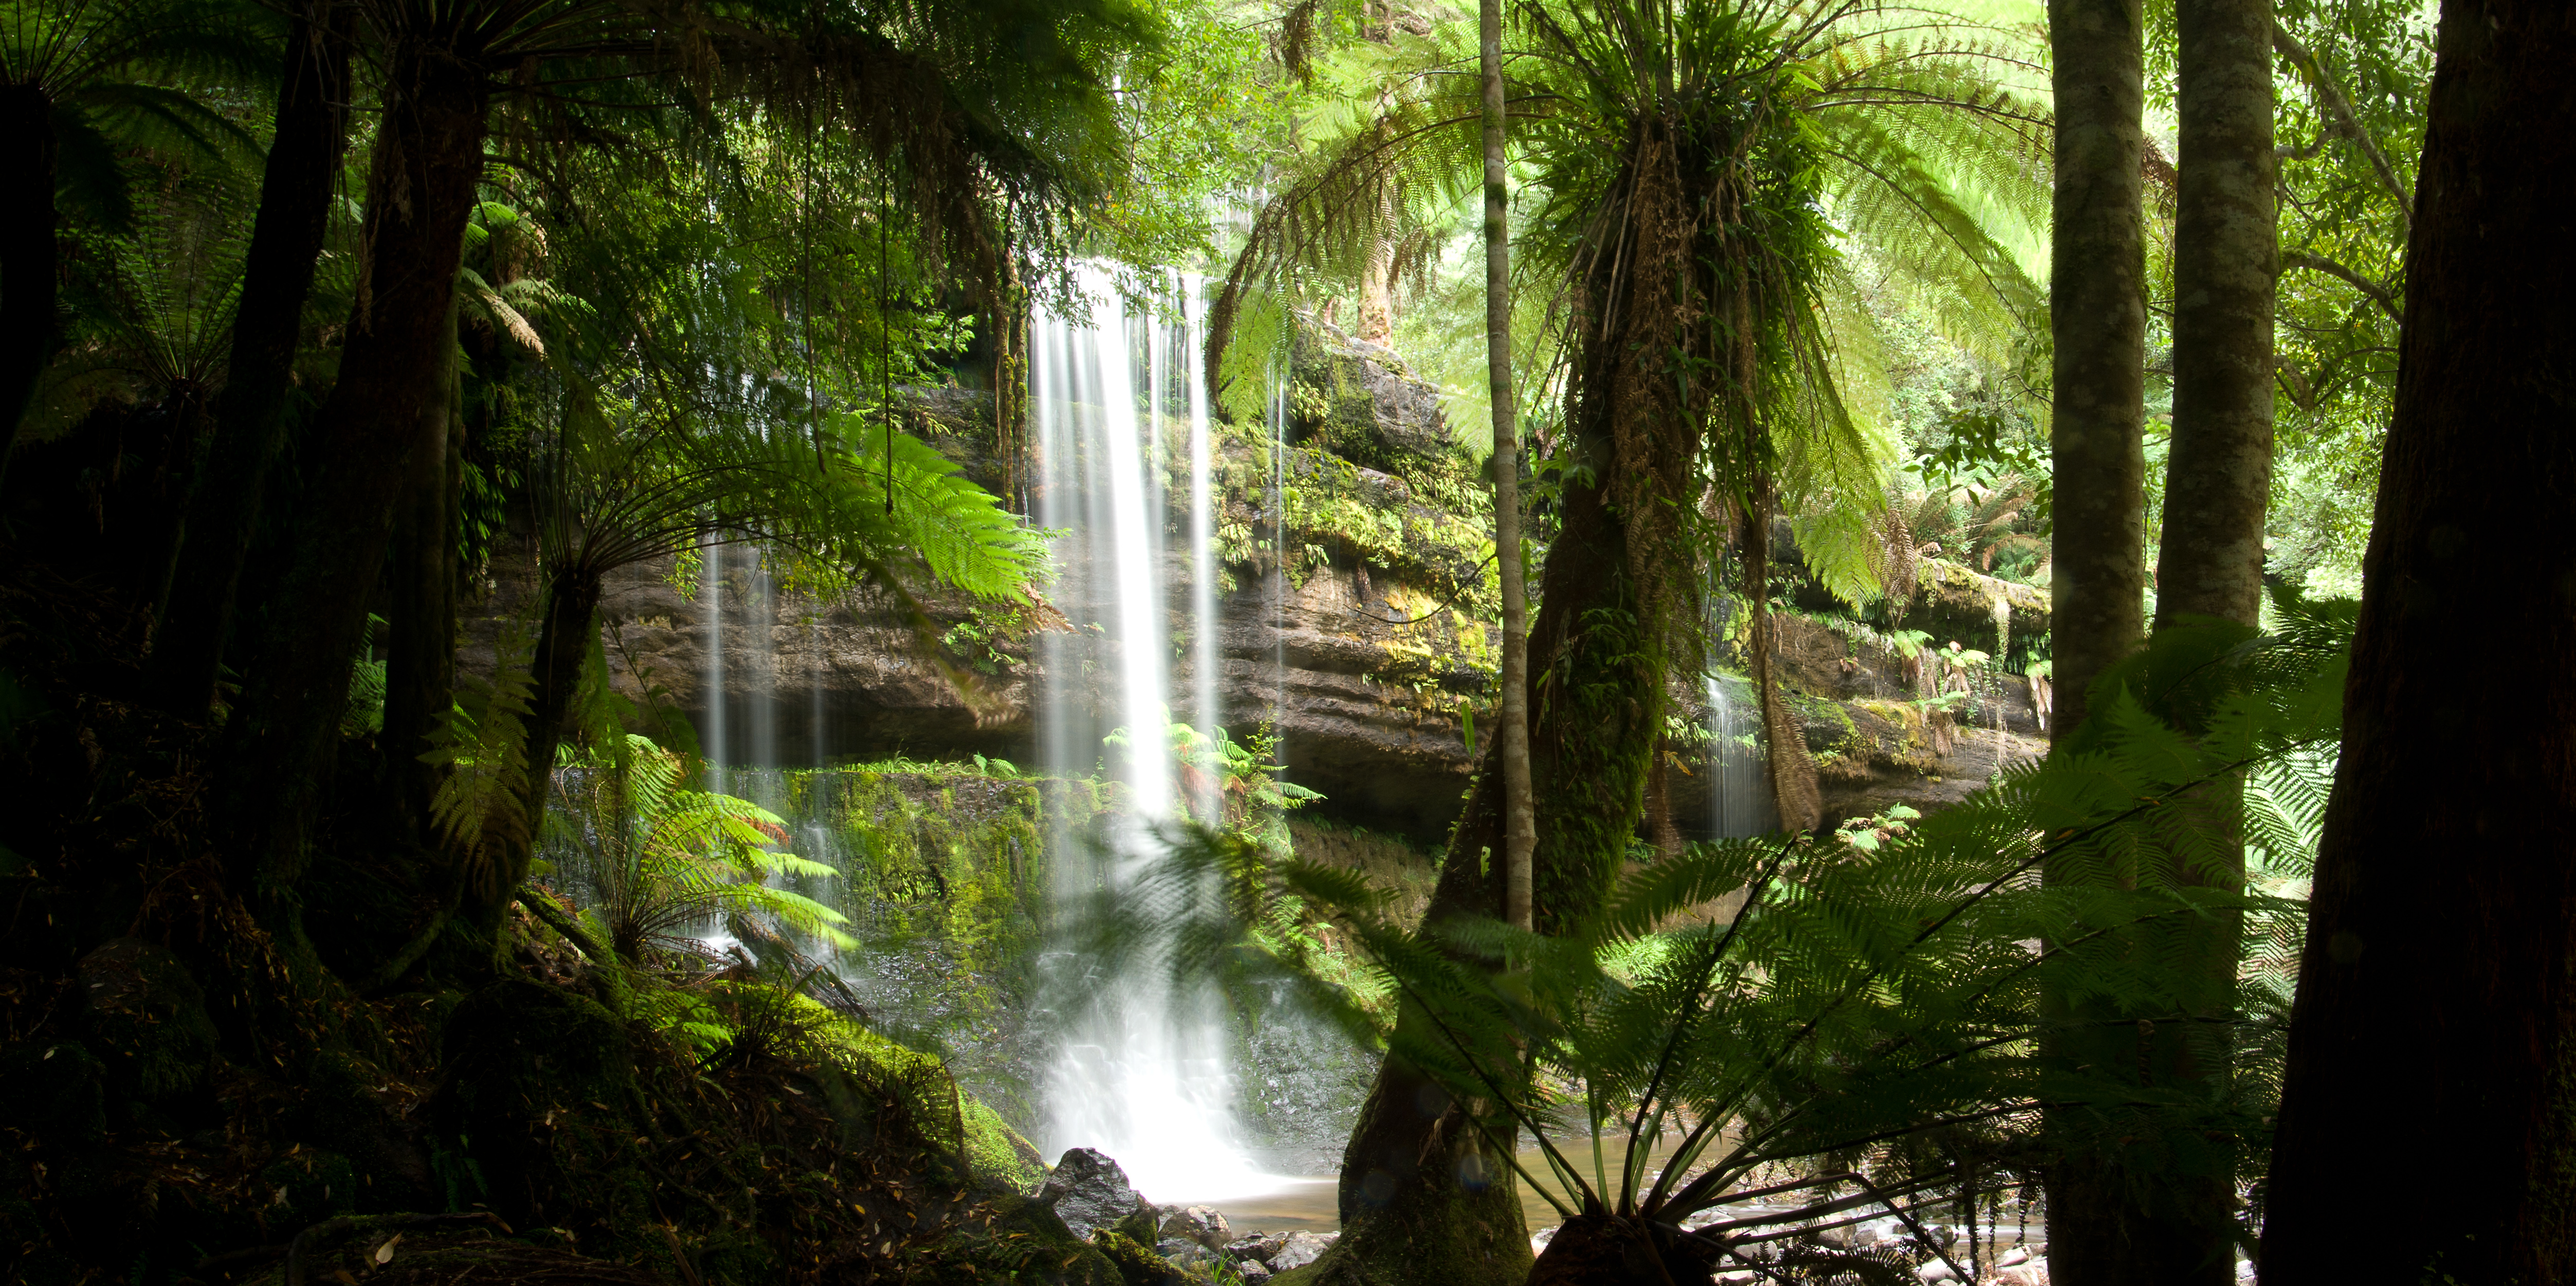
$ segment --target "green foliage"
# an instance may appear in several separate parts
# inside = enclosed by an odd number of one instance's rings
[[[1386,894],[1348,871],[1275,860],[1240,842],[1203,832],[1177,845],[1146,901],[1174,910],[1201,969],[1290,980],[1324,1012],[1424,1069],[1458,1099],[1491,1104],[1474,1122],[1506,1143],[1516,1127],[1539,1137],[1554,1187],[1601,1211],[1673,1226],[1702,1211],[1720,1212],[1698,1242],[1712,1257],[1789,1235],[1776,1215],[1738,1207],[1753,1196],[1807,1207],[1807,1218],[1872,1217],[1880,1201],[1912,1218],[2031,1181],[2049,1154],[2036,1132],[2040,1102],[2068,1108],[2079,1131],[2117,1137],[2141,1167],[2258,1172],[2276,1092],[2284,1015],[2277,963],[2303,909],[2269,876],[2297,873],[2322,812],[2336,739],[2353,606],[2281,600],[2282,632],[2261,636],[2220,624],[2169,629],[2097,689],[2086,741],[2041,763],[2016,766],[1970,800],[1929,818],[1889,816],[1834,841],[1721,840],[1633,871],[1600,909],[1546,938],[1476,918],[1442,921],[1418,936],[1385,917]],[[2074,1018],[2041,1005],[2043,991],[2152,1016],[2225,1074],[2192,1088],[2153,1084],[2119,1065],[2066,1070],[2036,1056]],[[1321,912],[1362,945],[1373,969],[1428,1020],[1417,1031],[1392,1027],[1323,984],[1243,909],[1246,887]],[[2170,926],[2244,922],[2259,949],[2243,980],[2211,979]],[[1679,1145],[1653,1165],[1640,1145],[1622,1172],[1574,1164],[1568,1137],[1651,1139],[1677,1134]],[[2222,836],[2242,835],[2259,877],[2251,889],[2229,879]],[[1745,904],[1731,919],[1693,914],[1737,892]],[[1203,892],[1212,873],[1237,891],[1231,901]],[[2259,787],[2237,798],[2223,784],[2249,776]]]
[[[787,835],[780,818],[745,799],[682,787],[686,765],[644,737],[627,737],[624,752],[557,777],[560,810],[549,811],[548,841],[557,873],[584,900],[584,914],[601,928],[607,946],[629,965],[649,964],[653,952],[688,951],[698,931],[738,918],[771,923],[841,946],[855,943],[841,928],[848,917],[819,901],[771,882],[785,877],[832,878],[833,868],[784,851]]]
[[[473,884],[487,897],[501,892],[489,886],[503,853],[529,837],[530,823],[523,802],[528,778],[526,721],[533,681],[526,661],[535,643],[514,625],[496,636],[492,671],[487,675],[466,674],[459,679],[457,702],[430,733],[430,748],[420,760],[446,768],[431,802],[431,814],[449,850],[465,861]]]

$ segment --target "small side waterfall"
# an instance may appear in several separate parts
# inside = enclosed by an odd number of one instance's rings
[[[1120,889],[1155,855],[1151,826],[1198,802],[1185,798],[1171,725],[1177,713],[1207,737],[1221,717],[1208,410],[1199,360],[1203,285],[1193,277],[1167,281],[1152,312],[1130,313],[1106,270],[1087,268],[1076,274],[1088,317],[1038,313],[1031,330],[1030,372],[1038,522],[1067,533],[1058,553],[1065,576],[1054,594],[1075,630],[1047,635],[1039,733],[1048,772],[1081,777],[1103,768],[1124,787],[1125,823],[1094,861],[1078,836],[1055,836],[1060,900]],[[1245,1148],[1232,1108],[1236,1094],[1227,1035],[1214,996],[1174,990],[1151,952],[1134,971],[1115,976],[1062,952],[1050,958],[1066,994],[1079,995],[1076,1012],[1061,1014],[1066,1038],[1047,1073],[1044,1151],[1051,1158],[1076,1145],[1097,1148],[1118,1159],[1138,1188],[1160,1202],[1221,1199],[1271,1188]],[[1187,452],[1186,556],[1166,550],[1167,474],[1173,451]],[[1183,609],[1191,690],[1174,691],[1175,608]],[[1106,749],[1106,738],[1124,728],[1124,754]]]
[[[1706,679],[1711,741],[1708,765],[1710,800],[1710,834],[1715,837],[1743,837],[1763,834],[1776,827],[1776,806],[1770,794],[1759,736],[1761,723],[1756,696],[1742,680],[1711,671]]]

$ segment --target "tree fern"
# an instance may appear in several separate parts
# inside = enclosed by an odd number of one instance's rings
[[[1868,1264],[1817,1248],[1765,1259],[1760,1249],[1810,1228],[1882,1216],[1928,1221],[1956,1204],[2030,1182],[2050,1154],[2037,1131],[2040,1104],[2074,1107],[2083,1127],[2123,1138],[2142,1163],[2195,1170],[2261,1150],[2278,1078],[2281,962],[2293,956],[2297,903],[2272,889],[2237,893],[2186,879],[2221,833],[2241,829],[2276,870],[2296,871],[2331,774],[2351,608],[2283,600],[2284,629],[2268,637],[2220,626],[2167,631],[2097,693],[2092,739],[2067,754],[2013,768],[1963,803],[1882,839],[1874,851],[1776,839],[1720,840],[1634,870],[1599,911],[1564,936],[1534,937],[1492,920],[1450,920],[1419,937],[1386,917],[1387,896],[1350,871],[1268,859],[1250,846],[1203,833],[1184,838],[1134,909],[1097,908],[1102,924],[1149,915],[1178,923],[1194,951],[1174,967],[1290,983],[1363,1039],[1384,1042],[1462,1101],[1486,1104],[1476,1124],[1507,1144],[1515,1129],[1534,1133],[1565,1216],[1640,1221],[1677,1263],[1745,1262],[1794,1279],[1863,1270]],[[2033,1054],[2059,1015],[2041,1005],[2043,981],[2053,994],[2116,996],[2129,1013],[2228,1015],[2192,1036],[2230,1073],[2210,1089],[2168,1089],[2109,1072],[2048,1072]],[[1284,941],[1275,912],[1289,898],[1350,934],[1380,980],[1430,1021],[1397,1028],[1325,984]],[[2206,971],[2158,954],[2160,921],[2218,914],[2248,915],[2259,944],[2243,977],[2211,1006]],[[2239,815],[2216,814],[2196,787],[2246,773],[2262,784]],[[1731,920],[1665,931],[1685,913],[1740,890],[1746,903]],[[1567,1139],[1602,1135],[1625,1170],[1576,1164]],[[2149,711],[2187,708],[2206,733],[2193,738]],[[1669,1159],[1649,1164],[1647,1142],[1674,1143]]]
[[[550,815],[550,845],[557,874],[610,949],[629,966],[649,963],[654,952],[687,951],[729,916],[756,917],[839,946],[849,946],[842,913],[774,881],[832,878],[835,869],[788,852],[783,820],[748,800],[684,787],[685,765],[675,756],[639,736],[627,738],[620,753],[558,777],[559,811]]]

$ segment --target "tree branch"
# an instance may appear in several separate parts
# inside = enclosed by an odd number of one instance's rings
[[[2363,127],[2351,102],[2328,74],[2320,60],[2275,19],[2272,30],[2275,49],[2292,62],[2315,91],[2320,102],[2336,120],[2342,131],[2364,151],[2385,190],[2394,198],[2402,228],[2411,240],[2412,189],[2401,182],[2388,158]]]
[[[2355,270],[2327,257],[2306,251],[2293,251],[2282,254],[2281,262],[2284,269],[2303,268],[2335,277],[2360,290],[2375,302],[2383,312],[2393,320],[2402,320],[2401,306],[2393,291],[2388,287],[2372,281]]]

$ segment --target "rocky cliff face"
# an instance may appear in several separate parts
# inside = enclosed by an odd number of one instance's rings
[[[1326,794],[1322,813],[1431,841],[1457,811],[1498,658],[1485,490],[1441,415],[1438,396],[1389,351],[1310,325],[1297,342],[1284,444],[1265,425],[1221,426],[1216,434],[1222,619],[1219,688],[1225,721],[1238,729],[1273,720],[1292,779]],[[1030,765],[1038,758],[1038,712],[1047,660],[1115,672],[1106,644],[1049,647],[1024,619],[997,619],[962,602],[930,603],[951,664],[976,682],[975,700],[963,698],[880,597],[867,590],[833,603],[775,589],[748,548],[716,557],[713,577],[656,563],[613,576],[603,603],[605,653],[614,682],[634,696],[648,690],[687,713],[706,739],[722,724],[725,760],[793,766],[900,754],[928,760],[977,753]],[[1814,616],[1783,617],[1780,650],[1833,816],[1867,813],[1892,801],[1931,807],[1961,797],[2005,763],[2045,751],[2027,684],[2016,676],[1975,680],[1942,711],[1925,706],[1928,690],[1886,640]],[[2045,594],[1927,560],[1906,624],[1983,651],[2046,631]],[[533,613],[534,569],[525,552],[497,557],[468,622],[468,664],[487,666],[496,641]],[[968,469],[995,487],[1007,476],[989,457],[989,403],[949,390],[919,398],[919,422]],[[1710,833],[1717,805],[1705,782],[1710,747],[1675,747],[1674,819],[1685,833]],[[1072,566],[1053,597],[1075,640],[1109,610],[1081,588],[1099,580]],[[1676,715],[1705,719],[1703,693],[1678,686]],[[1189,570],[1176,550],[1162,572],[1178,601]],[[1184,689],[1192,678],[1185,645],[1172,677]],[[1781,571],[1794,585],[1800,572],[1792,549]]]

